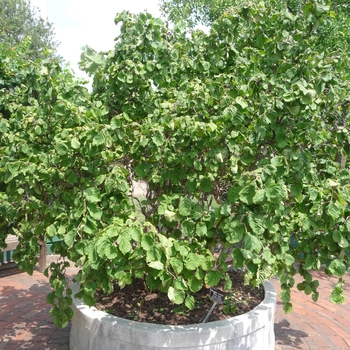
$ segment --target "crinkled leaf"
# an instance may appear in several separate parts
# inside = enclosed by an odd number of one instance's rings
[[[244,239],[245,245],[245,249],[254,252],[260,252],[262,246],[258,238],[253,235],[247,233]]]
[[[174,288],[175,287],[169,287],[168,292],[168,296],[169,300],[175,304],[181,304],[184,302],[186,294],[185,293],[183,290],[179,290]]]
[[[195,300],[193,296],[192,295],[188,295],[185,300],[185,304],[186,306],[189,310],[193,310],[195,306]]]
[[[170,264],[173,269],[175,273],[176,274],[180,274],[183,270],[183,264],[182,260],[179,259],[175,257],[171,257],[170,260]]]
[[[332,202],[328,205],[327,210],[328,214],[334,219],[337,219],[340,215],[340,210],[336,203]]]
[[[93,139],[92,144],[95,145],[101,145],[105,144],[106,140],[105,136],[103,132],[100,132],[96,134]]]
[[[195,293],[201,290],[203,286],[203,281],[199,279],[194,276],[190,276],[188,279],[188,285],[191,291]]]
[[[221,272],[217,270],[213,270],[208,272],[205,277],[205,283],[210,286],[214,286],[218,285],[218,284],[223,277],[222,273]]]
[[[221,225],[221,229],[222,229],[227,241],[232,244],[241,241],[244,235],[245,231],[244,227],[240,221],[238,220],[228,219],[226,219],[222,221]]]
[[[181,197],[179,204],[179,211],[180,215],[185,216],[189,216],[191,215],[192,207],[191,200],[186,197]]]
[[[87,201],[89,202],[96,203],[100,201],[101,200],[101,196],[98,188],[92,187],[90,187],[84,191],[84,195]]]
[[[71,147],[74,149],[79,149],[80,147],[80,143],[77,138],[72,138],[71,143]]]
[[[67,233],[66,233],[64,237],[64,241],[67,245],[67,246],[71,247],[72,246],[76,236],[76,231],[74,230],[72,230]]]
[[[132,250],[131,240],[131,236],[127,230],[124,230],[119,236],[117,240],[118,246],[120,250],[124,255],[131,252]]]
[[[191,270],[195,270],[199,265],[199,261],[197,255],[193,253],[189,253],[187,259],[185,261],[185,265],[186,269]]]
[[[163,270],[164,268],[164,264],[162,262],[158,261],[151,261],[153,262],[149,262],[148,265],[150,267],[157,270]]]
[[[90,215],[92,215],[90,216],[96,220],[100,220],[102,216],[102,209],[94,203],[88,203],[87,207]]]
[[[334,259],[330,264],[328,267],[329,271],[336,276],[338,276],[340,277],[344,275],[346,270],[346,265],[341,261],[337,259]]]
[[[198,222],[196,226],[196,232],[199,237],[206,237],[208,232],[206,223],[204,222]]]

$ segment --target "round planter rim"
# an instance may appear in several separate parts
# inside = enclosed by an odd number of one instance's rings
[[[246,313],[222,320],[212,321],[205,323],[201,323],[186,325],[166,325],[129,320],[117,316],[111,315],[104,311],[100,311],[94,306],[90,307],[85,304],[82,300],[74,298],[73,299],[74,306],[83,314],[87,317],[94,319],[98,319],[102,322],[112,324],[116,323],[121,327],[126,326],[124,327],[140,328],[151,331],[154,330],[165,332],[174,331],[178,332],[182,330],[186,332],[190,331],[201,332],[211,329],[216,328],[216,329],[237,323],[237,324],[245,320],[249,320],[251,322],[258,317],[263,317],[268,314],[265,310],[272,309],[275,313],[276,301],[276,292],[274,287],[269,280],[265,280],[264,285],[265,296],[262,302],[253,309]],[[72,287],[73,292],[73,296],[78,292],[79,288],[78,284],[74,283]]]

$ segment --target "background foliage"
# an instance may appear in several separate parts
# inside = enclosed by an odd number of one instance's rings
[[[24,38],[28,36],[31,38],[30,48],[26,52],[26,57],[32,59],[40,57],[44,59],[46,55],[52,56],[57,56],[56,50],[59,44],[55,39],[53,24],[41,17],[39,10],[36,8],[31,6],[30,0],[2,0],[0,4],[0,42],[9,46],[9,47],[13,47],[21,43]]]

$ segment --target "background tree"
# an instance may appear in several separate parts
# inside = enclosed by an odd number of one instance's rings
[[[11,47],[12,47],[22,42],[25,37],[30,36],[31,38],[31,43],[29,51],[27,53],[28,58],[33,59],[45,56],[57,56],[56,50],[59,44],[55,39],[55,35],[53,25],[48,20],[41,17],[39,9],[31,6],[30,0],[1,0],[0,5],[0,42],[5,43]]]
[[[199,24],[209,26],[222,15],[231,7],[236,6],[244,2],[241,0],[196,0],[192,1],[184,0],[160,0],[160,7],[163,14],[172,22],[184,21],[188,27],[193,27]],[[312,6],[312,4],[318,8],[319,15],[325,12],[327,6],[331,6],[331,15],[336,18],[336,21],[332,21],[332,24],[327,24],[322,27],[322,40],[328,40],[325,46],[341,44],[350,40],[346,39],[349,27],[348,20],[350,12],[350,4],[345,0],[335,0],[313,1],[309,2],[301,0],[270,0],[265,3],[269,4],[275,8],[286,4],[291,13],[296,14],[302,10],[304,5]]]
[[[162,12],[167,18],[173,22],[176,22],[180,20],[185,22],[189,27],[193,27],[198,24],[210,25],[213,21],[219,17],[226,9],[238,1],[226,0],[197,0],[193,1],[183,0],[160,0],[160,7]]]

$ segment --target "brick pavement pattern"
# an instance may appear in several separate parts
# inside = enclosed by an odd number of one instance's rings
[[[60,329],[55,326],[49,313],[50,307],[46,302],[46,295],[50,288],[46,277],[37,271],[31,276],[14,270],[5,274],[0,271],[0,350],[15,350],[22,349],[45,350],[69,350],[69,339],[70,325],[64,329]],[[294,290],[292,293],[293,313],[286,315],[283,311],[281,302],[278,298],[275,319],[276,350],[331,350],[350,349],[350,275],[346,276],[345,296],[347,299],[343,305],[334,305],[329,300],[330,293],[337,280],[321,273],[313,273],[314,278],[319,280],[320,284],[319,290],[320,296],[318,303],[314,303],[310,297]],[[279,280],[272,280],[277,292],[279,292]],[[68,274],[71,278],[77,270],[72,268]]]
[[[331,293],[338,280],[336,277],[331,277],[326,275],[322,272],[312,272],[313,279],[318,280],[320,284],[318,290],[320,294],[317,303],[312,302],[311,296],[307,296],[303,293],[294,288],[291,294],[291,299],[293,306],[293,312],[287,315],[283,312],[282,303],[278,298],[277,305],[277,311],[275,317],[276,350],[333,350],[350,349],[350,275],[347,273],[344,279],[346,283],[344,288],[345,302],[339,306],[334,304],[328,299]],[[279,281],[274,279],[273,283],[278,294],[280,290]],[[296,277],[296,283],[301,282],[302,277]]]

